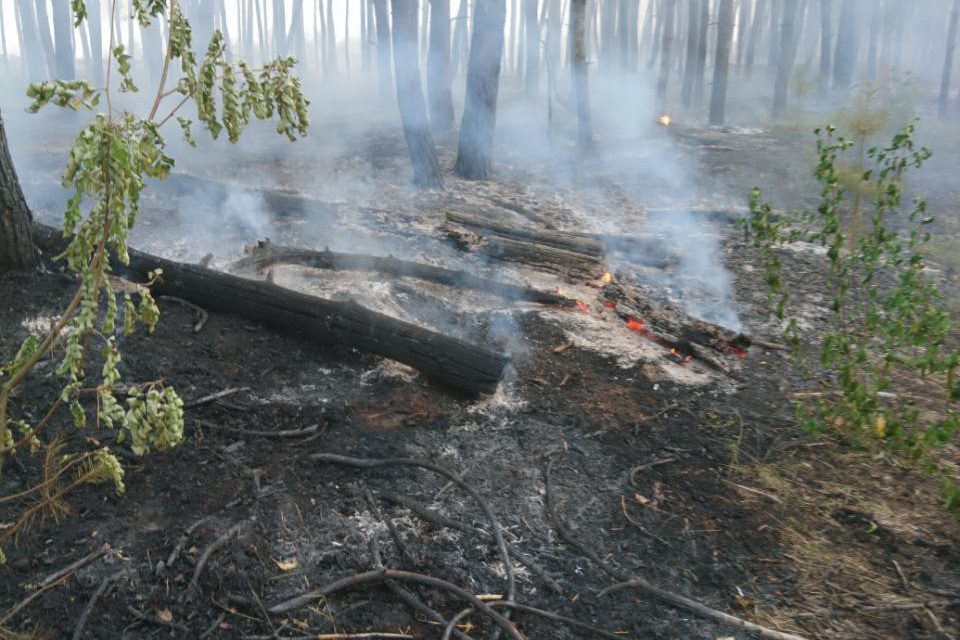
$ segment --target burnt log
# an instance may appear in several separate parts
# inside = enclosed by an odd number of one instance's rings
[[[551,247],[585,255],[599,260],[603,255],[603,242],[599,239],[580,234],[551,230],[540,230],[506,225],[480,216],[456,212],[448,212],[446,216],[448,221],[476,229],[480,229],[500,237]]]
[[[567,307],[573,306],[575,301],[559,294],[521,285],[501,282],[480,277],[461,271],[425,264],[401,260],[393,257],[380,257],[368,255],[303,249],[260,242],[253,248],[251,255],[234,264],[234,270],[254,268],[261,271],[275,264],[289,264],[319,269],[359,271],[368,271],[404,277],[410,277],[446,285],[491,293],[509,300],[524,300]]]
[[[111,262],[113,272],[133,281],[145,281],[150,270],[163,269],[162,279],[150,288],[154,294],[174,296],[195,304],[207,310],[234,314],[262,324],[282,333],[309,341],[349,346],[409,365],[442,385],[472,395],[494,393],[508,361],[505,356],[484,348],[416,326],[373,311],[351,301],[335,301],[318,298],[280,287],[269,282],[250,280],[194,265],[175,262],[131,249],[129,265],[123,265],[114,257]],[[68,241],[60,231],[48,226],[34,224],[33,229],[38,247],[47,254],[56,255],[64,250]]]

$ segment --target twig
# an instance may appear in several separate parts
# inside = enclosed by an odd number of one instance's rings
[[[646,471],[652,468],[677,461],[677,457],[668,457],[656,460],[634,467],[631,471],[629,476],[631,485],[635,485],[637,484],[635,479],[636,475],[642,471]]]
[[[166,295],[163,295],[158,298],[161,300],[172,302],[188,307],[197,313],[198,319],[193,328],[193,333],[199,333],[205,325],[208,319],[208,314],[205,310],[193,303],[178,297]]]
[[[18,613],[36,599],[49,590],[64,583],[70,576],[81,568],[92,562],[105,554],[109,547],[107,544],[102,549],[90,554],[66,567],[52,574],[39,583],[41,587],[31,594],[7,612],[0,620],[0,629]]]
[[[864,606],[859,610],[866,611],[910,610],[925,609],[931,607],[948,607],[960,604],[960,600],[935,600],[924,602],[907,602],[883,604],[879,605]]]
[[[402,458],[368,459],[355,458],[331,454],[319,453],[309,457],[316,461],[368,469],[395,466],[413,466],[427,469],[445,477],[465,490],[478,504],[490,522],[493,535],[499,551],[507,580],[507,589],[506,600],[511,601],[515,600],[515,578],[509,552],[502,534],[501,528],[489,504],[468,484],[458,475],[440,466],[427,461]]]
[[[787,345],[756,338],[751,336],[750,339],[751,344],[770,350],[773,350],[786,352],[790,352],[792,349]]]
[[[629,588],[638,588],[646,593],[666,602],[686,609],[699,616],[750,631],[770,640],[807,640],[805,637],[778,631],[747,621],[737,617],[706,606],[684,596],[663,590],[640,578],[633,579],[610,586],[599,592],[598,596],[603,596],[618,590]]]
[[[564,623],[572,627],[590,632],[595,635],[612,640],[623,640],[623,636],[608,631],[599,627],[545,610],[514,602],[510,603],[505,601],[496,601],[487,603],[494,608],[501,607],[513,609],[520,612],[536,615],[555,621]],[[470,608],[459,612],[450,622],[441,640],[449,640],[448,630],[453,629],[455,624],[474,611]]]
[[[218,550],[224,546],[243,529],[245,523],[240,523],[230,528],[227,532],[218,538],[205,549],[200,558],[197,564],[188,589],[188,594],[194,594],[198,589],[198,583],[200,576],[211,556]]]
[[[144,622],[174,629],[185,632],[189,632],[189,628],[187,626],[171,621],[166,621],[154,616],[150,616],[143,612],[133,607],[128,605],[127,610],[139,620]]]
[[[81,640],[85,626],[98,600],[111,587],[114,582],[127,575],[127,570],[123,570],[105,578],[94,592],[80,616],[72,636],[72,640]]]
[[[783,503],[781,499],[770,493],[754,488],[736,483],[728,480],[723,480],[732,486],[740,489],[769,499],[779,504]]]
[[[364,487],[364,495],[372,511],[377,519],[385,523],[392,539],[399,550],[407,559],[415,565],[419,565],[420,563],[416,556],[407,546],[403,540],[391,519],[386,518],[381,511],[373,495],[368,487]]]
[[[317,434],[322,425],[318,424],[314,424],[303,428],[277,431],[253,430],[229,427],[224,425],[220,425],[203,420],[202,424],[206,427],[227,431],[253,437],[278,438],[295,438]]]
[[[435,577],[411,572],[383,569],[353,575],[270,607],[270,613],[278,614],[304,606],[315,600],[325,597],[342,590],[367,584],[394,580],[411,582],[444,590],[454,594],[467,601],[474,607],[485,614],[501,629],[515,640],[524,640],[514,625],[503,616],[494,611],[489,605],[459,586]]]
[[[190,535],[201,525],[212,517],[211,515],[207,515],[196,521],[187,527],[168,557],[167,561],[165,566],[170,567],[175,562],[186,543]]]
[[[238,393],[250,391],[250,387],[239,387],[237,388],[228,388],[218,392],[204,396],[188,403],[183,407],[186,409],[195,408]]]
[[[449,621],[443,631],[441,638],[441,640],[450,640],[451,635],[460,621],[476,611],[471,607],[462,610],[453,616]]]

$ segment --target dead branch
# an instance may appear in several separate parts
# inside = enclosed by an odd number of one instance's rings
[[[278,431],[254,430],[230,427],[214,423],[205,420],[201,422],[204,427],[254,437],[277,438],[295,438],[317,434],[321,427],[319,423],[299,429],[282,430]]]
[[[402,458],[370,459],[355,458],[331,454],[320,453],[311,455],[309,459],[321,462],[368,469],[397,466],[412,466],[427,469],[445,477],[459,486],[469,494],[478,504],[491,524],[492,530],[501,558],[507,580],[507,595],[506,600],[513,601],[515,597],[515,578],[509,553],[498,521],[488,503],[468,484],[458,475],[440,466],[427,461]]]
[[[187,527],[168,557],[167,561],[165,566],[170,567],[175,562],[190,536],[195,530],[205,522],[213,517],[209,515],[201,518]]]
[[[185,405],[183,409],[195,408],[238,393],[250,391],[250,387],[240,387],[236,388],[228,388],[218,392],[204,396],[196,400],[190,402]]]
[[[623,640],[623,636],[608,631],[599,627],[549,611],[514,602],[510,603],[503,601],[496,601],[487,603],[493,608],[501,607],[514,609],[519,612],[527,613],[565,624],[574,628],[580,629],[610,640]],[[471,607],[460,612],[449,623],[447,629],[452,629],[455,624],[474,611]],[[446,630],[440,640],[448,640],[449,636]]]
[[[333,594],[342,590],[368,584],[394,580],[410,582],[440,589],[453,594],[469,602],[473,607],[482,612],[496,625],[515,640],[525,640],[512,623],[494,610],[479,598],[456,585],[441,579],[426,575],[411,572],[382,569],[353,575],[270,607],[268,612],[276,614],[283,613],[304,606],[313,601]]]
[[[208,313],[203,309],[201,307],[181,298],[174,296],[164,295],[159,297],[160,300],[172,302],[185,306],[191,309],[197,314],[198,318],[193,328],[194,333],[199,333],[205,325],[208,319]],[[202,264],[201,264],[201,266],[207,266]]]
[[[729,614],[713,609],[681,595],[663,590],[640,578],[633,579],[610,586],[599,592],[599,596],[606,595],[615,591],[627,588],[637,588],[663,601],[688,610],[697,615],[752,632],[770,640],[808,640],[807,638],[793,634],[778,631],[750,622]]]
[[[212,555],[218,550],[224,546],[243,529],[245,523],[240,523],[230,528],[227,532],[218,538],[205,549],[200,558],[196,566],[190,583],[188,589],[188,594],[195,594],[199,588],[198,581],[207,563]]]
[[[128,571],[124,569],[105,578],[94,592],[84,609],[79,618],[72,636],[72,640],[81,640],[87,622],[95,607],[97,602],[116,581],[127,575]]]

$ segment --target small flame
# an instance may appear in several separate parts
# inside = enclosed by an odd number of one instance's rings
[[[645,326],[643,321],[632,316],[627,318],[627,327],[635,331],[641,332],[645,331]]]
[[[613,282],[613,278],[612,274],[608,271],[605,271],[601,279],[602,283],[605,284],[610,284]]]
[[[685,354],[681,353],[679,349],[674,347],[669,351],[680,363],[685,364],[692,360],[693,356],[689,354]]]
[[[657,120],[660,125],[666,127],[671,124],[671,117],[667,114],[664,113],[659,116]]]

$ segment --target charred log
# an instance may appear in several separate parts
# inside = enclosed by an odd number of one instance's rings
[[[409,365],[440,384],[471,395],[489,393],[495,391],[507,362],[506,356],[375,312],[355,303],[321,299],[283,288],[268,282],[250,280],[193,265],[179,263],[131,250],[129,265],[123,265],[114,259],[111,264],[115,272],[129,279],[145,280],[148,271],[163,269],[163,279],[151,288],[156,295],[171,295],[202,306],[208,310],[234,314],[263,324],[280,332],[310,341],[350,346]],[[45,252],[55,254],[62,252],[68,242],[57,229],[43,225],[33,225],[37,245]]]
[[[252,267],[262,270],[276,264],[290,264],[320,269],[328,269],[375,272],[430,281],[446,285],[491,293],[510,300],[527,300],[551,305],[572,306],[574,301],[562,295],[529,287],[482,278],[462,271],[386,257],[326,251],[317,251],[274,245],[268,242],[259,242],[250,255],[234,265],[240,269]]]
[[[474,228],[481,229],[500,237],[551,247],[581,254],[598,259],[603,256],[603,243],[598,239],[579,234],[550,230],[540,230],[510,226],[479,216],[456,212],[448,212],[446,217],[451,222]]]

